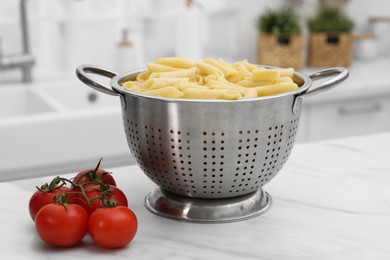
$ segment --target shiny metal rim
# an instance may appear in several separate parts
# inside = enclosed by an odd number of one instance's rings
[[[156,187],[145,197],[145,207],[153,213],[162,217],[185,222],[206,223],[221,223],[241,221],[258,216],[265,213],[272,206],[272,199],[268,193],[260,189],[255,192],[246,195],[224,199],[202,199],[186,197],[171,193]]]

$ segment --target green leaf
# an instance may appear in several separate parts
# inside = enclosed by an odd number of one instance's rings
[[[283,7],[275,9],[271,10],[272,9],[268,9],[261,15],[260,15],[257,21],[257,27],[258,31],[264,33],[281,34],[285,34],[289,35],[294,34],[299,34],[301,31],[301,27],[299,21],[299,17],[295,13],[293,9],[286,7]]]
[[[354,26],[353,22],[344,12],[341,8],[333,6],[321,6],[318,11],[316,15],[307,21],[308,26],[311,32],[351,32]]]

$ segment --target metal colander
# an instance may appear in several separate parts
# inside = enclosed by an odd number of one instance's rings
[[[120,96],[121,100],[124,128],[131,153],[144,173],[161,188],[153,203],[147,203],[151,207],[159,207],[164,196],[179,195],[179,199],[188,198],[212,200],[236,198],[256,193],[267,183],[275,177],[285,164],[292,150],[299,125],[301,99],[305,96],[331,88],[347,78],[349,72],[343,68],[333,68],[321,71],[308,76],[295,72],[294,80],[299,86],[298,90],[273,96],[233,101],[219,100],[196,100],[161,98],[128,92],[121,87],[122,83],[135,77],[141,70],[120,75],[99,67],[84,65],[77,68],[77,75],[86,84],[101,92],[112,95]],[[111,88],[93,79],[87,73],[99,74],[111,78]],[[338,75],[329,81],[311,89],[312,79]]]
[[[142,99],[138,105],[142,110],[138,110],[129,105],[124,114],[124,124],[128,143],[132,153],[140,167],[148,177],[163,189],[181,195],[199,198],[224,198],[240,196],[256,190],[271,180],[284,165],[292,149],[299,122],[299,115],[287,116],[280,111],[291,108],[291,104],[281,104],[273,108],[270,101],[253,104],[249,102],[231,104],[227,103],[220,104],[214,103],[190,103],[184,108],[178,109],[177,103],[155,102],[154,109],[144,110],[144,106],[148,106],[146,99]],[[267,115],[259,111],[268,111],[277,109],[278,113]],[[152,111],[159,111],[158,116]],[[139,111],[146,112],[139,115]],[[175,118],[172,122],[169,118]]]

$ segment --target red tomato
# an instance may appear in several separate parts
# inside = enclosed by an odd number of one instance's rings
[[[36,216],[35,221],[35,226],[39,236],[42,240],[51,245],[67,247],[68,246],[72,246],[80,242],[86,234],[88,225],[88,214],[84,208],[76,204],[68,204],[66,208],[64,205],[54,203],[43,206]]]
[[[75,177],[73,181],[77,184],[82,184],[99,180],[103,181],[103,183],[114,186],[116,186],[116,182],[112,175],[108,172],[102,169],[94,169],[90,168],[92,169],[87,169],[78,173]]]
[[[98,209],[91,214],[88,221],[88,230],[93,240],[99,245],[106,248],[117,248],[122,247],[128,244],[132,241],[136,234],[138,226],[136,215],[129,208],[121,206],[110,208],[102,208]]]
[[[99,197],[102,196],[102,190],[100,185],[89,185],[84,188],[85,192],[86,195],[91,202],[92,203],[88,204],[86,198],[81,194],[80,194],[76,197],[79,199],[74,200],[74,203],[84,207],[87,211],[90,214],[97,209],[103,207],[103,204]],[[108,185],[106,185],[107,187],[110,191],[108,194],[107,199],[118,203],[118,206],[123,206],[127,207],[128,206],[128,202],[126,197],[124,193],[118,188],[114,186]]]
[[[53,203],[53,200],[54,196],[62,194],[63,195],[72,190],[70,188],[63,186],[50,191],[43,191],[39,190],[34,193],[30,199],[29,204],[29,212],[31,217],[34,222],[35,220],[36,215],[40,209],[44,206],[48,204]],[[75,196],[71,195],[68,198],[68,200]]]

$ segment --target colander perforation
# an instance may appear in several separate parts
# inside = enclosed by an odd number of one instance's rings
[[[259,128],[254,130],[239,130],[238,135],[239,137],[237,147],[236,162],[236,166],[233,181],[228,192],[231,193],[240,193],[245,192],[248,190],[254,190],[257,184],[252,181],[254,172],[253,170],[255,167],[257,151],[258,147],[258,143],[260,136],[260,132]]]
[[[203,173],[200,182],[202,183],[201,188],[201,193],[205,195],[221,194],[223,187],[224,168],[223,167],[225,163],[224,159],[225,141],[225,132],[221,131],[210,131],[212,132],[202,131],[202,148],[203,153],[202,160],[202,169]]]
[[[239,129],[236,133],[218,130],[193,132],[186,130],[147,124],[139,124],[130,119],[124,119],[126,136],[132,153],[140,167],[150,179],[162,188],[175,193],[191,197],[211,198],[230,197],[242,195],[257,190],[267,183],[280,171],[291,152],[298,127],[299,120],[295,117],[289,121],[269,126],[249,129]],[[193,149],[199,152],[201,154],[194,154]]]

